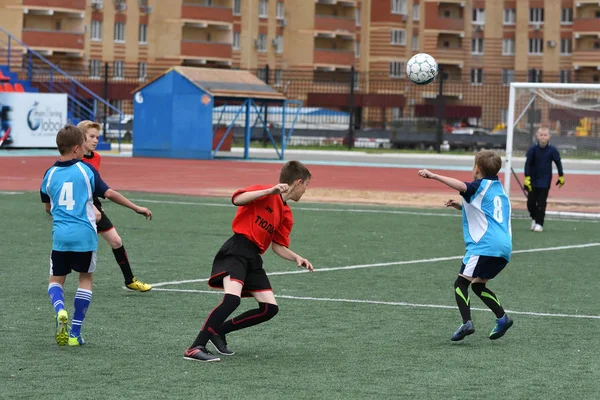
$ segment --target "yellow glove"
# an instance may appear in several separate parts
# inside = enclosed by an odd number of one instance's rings
[[[532,190],[531,182],[531,178],[528,176],[526,176],[524,180],[524,186],[527,190],[527,191],[531,192]]]
[[[564,176],[559,176],[558,180],[555,184],[559,186],[559,188],[563,186],[565,183],[565,181]]]

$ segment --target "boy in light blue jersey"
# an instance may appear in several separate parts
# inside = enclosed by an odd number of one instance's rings
[[[109,188],[94,168],[81,162],[84,152],[84,136],[80,129],[68,124],[58,132],[56,142],[61,155],[59,161],[46,171],[40,190],[41,198],[46,207],[46,211],[53,216],[53,229],[52,233],[53,243],[50,259],[50,274],[48,294],[56,312],[56,342],[60,345],[78,346],[85,343],[81,336],[81,327],[92,298],[92,274],[96,267],[96,254],[98,243],[96,228],[96,221],[100,218],[100,214],[93,204],[93,196],[106,197],[151,219],[152,215],[148,209],[135,205],[117,192]],[[66,277],[72,271],[79,272],[79,283],[74,302],[74,314],[70,333],[67,333],[68,314],[65,309],[63,288]]]
[[[463,319],[463,323],[450,339],[454,341],[458,341],[475,332],[474,325],[471,319],[470,300],[468,290],[469,284],[475,293],[494,313],[497,319],[496,324],[489,337],[494,340],[503,336],[514,322],[504,310],[497,297],[486,285],[487,281],[494,278],[509,263],[512,250],[511,215],[511,207],[509,199],[497,175],[501,168],[502,160],[495,152],[485,150],[477,153],[473,170],[474,181],[469,183],[433,173],[425,169],[419,171],[419,175],[425,178],[437,180],[460,192],[463,202],[448,200],[445,205],[463,211],[463,233],[466,249],[459,275],[454,285],[456,301]]]

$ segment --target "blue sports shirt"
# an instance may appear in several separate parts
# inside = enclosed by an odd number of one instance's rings
[[[466,249],[466,254],[463,261],[466,265],[471,255],[501,257],[509,261],[512,250],[511,215],[511,207],[510,202],[498,177],[494,176],[476,180],[469,183],[465,182],[467,190],[460,195],[464,198],[463,207],[463,232]]]
[[[75,159],[64,162],[58,161],[46,172],[42,182],[40,191],[42,202],[51,204],[51,212],[53,219],[53,250],[60,251],[72,251],[77,252],[96,251],[98,246],[95,215],[93,201],[93,196],[103,197],[109,187],[101,178],[96,169],[89,165]]]

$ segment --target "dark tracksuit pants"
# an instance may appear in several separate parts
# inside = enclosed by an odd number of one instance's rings
[[[529,192],[528,196],[527,207],[530,215],[533,220],[535,220],[537,224],[543,226],[544,223],[545,213],[549,191],[550,188],[533,187],[531,192]]]

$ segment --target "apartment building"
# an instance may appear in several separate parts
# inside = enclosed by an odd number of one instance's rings
[[[254,69],[268,65],[273,70],[326,71],[348,71],[353,65],[356,70],[387,74],[391,79],[403,77],[405,62],[414,52],[426,52],[433,55],[451,78],[460,77],[475,84],[485,83],[487,76],[499,76],[506,82],[520,75],[530,80],[557,81],[598,81],[600,65],[600,2],[593,0],[174,0],[0,0],[0,25],[31,47],[66,69],[86,71],[92,76],[100,75],[104,62],[112,63],[114,77],[119,78],[127,70],[137,69],[142,79],[151,70],[161,70],[178,64],[231,68]]]

